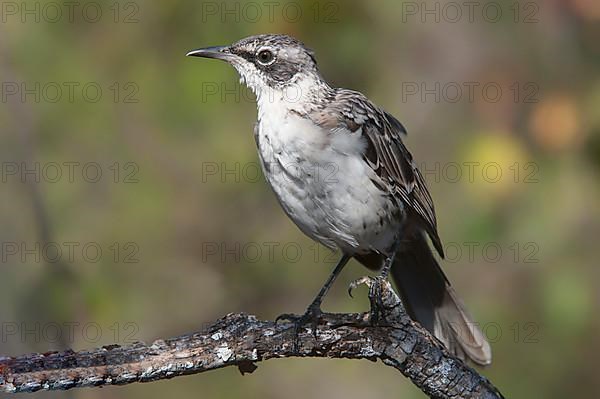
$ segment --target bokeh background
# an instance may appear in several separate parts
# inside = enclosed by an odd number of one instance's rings
[[[286,218],[259,172],[252,130],[256,114],[253,96],[239,84],[234,69],[219,62],[183,57],[192,48],[230,43],[248,35],[271,32],[293,34],[315,50],[322,73],[333,85],[360,90],[400,119],[408,129],[407,144],[422,167],[436,204],[440,231],[449,257],[442,266],[493,344],[494,364],[483,371],[507,396],[525,398],[597,397],[600,393],[597,371],[600,346],[599,299],[600,167],[600,2],[587,0],[521,2],[476,0],[472,9],[460,2],[338,1],[261,2],[139,1],[83,1],[72,4],[48,1],[2,2],[0,17],[0,158],[2,169],[0,188],[0,353],[6,355],[154,339],[195,331],[228,312],[248,312],[268,319],[284,312],[302,312],[332,268],[337,257],[312,243]],[[32,395],[41,398],[147,398],[180,397],[351,398],[424,397],[402,375],[380,363],[322,359],[285,359],[261,363],[254,374],[243,377],[233,368],[156,383]],[[345,271],[323,307],[329,311],[362,311],[368,308],[364,289],[351,300],[345,293],[348,282],[367,272],[354,262]]]

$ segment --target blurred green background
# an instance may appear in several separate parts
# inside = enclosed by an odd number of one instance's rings
[[[183,57],[189,49],[224,44],[258,33],[291,33],[315,50],[322,74],[331,84],[360,90],[403,122],[409,131],[406,142],[423,169],[436,205],[440,232],[448,257],[442,266],[493,345],[494,365],[482,371],[509,397],[532,398],[597,397],[600,393],[597,373],[600,344],[599,302],[600,168],[600,4],[594,0],[474,2],[473,9],[460,2],[310,1],[291,2],[172,1],[168,2],[0,2],[0,162],[0,290],[1,354],[12,355],[70,347],[77,349],[178,335],[197,330],[225,313],[245,311],[268,319],[284,312],[302,312],[329,273],[337,257],[304,237],[282,212],[258,171],[253,129],[256,113],[252,96],[238,82],[234,69],[222,63]],[[60,393],[37,393],[35,397],[121,398],[204,397],[423,398],[405,377],[380,363],[321,359],[284,359],[262,363],[254,374],[243,377],[233,368],[161,382]],[[328,311],[362,311],[368,308],[365,289],[352,300],[345,294],[347,284],[367,271],[352,261],[323,306]]]

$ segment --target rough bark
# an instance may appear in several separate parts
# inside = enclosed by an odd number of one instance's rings
[[[230,366],[237,366],[242,374],[253,372],[257,367],[255,363],[269,359],[287,357],[322,357],[356,359],[382,360],[384,364],[394,367],[407,377],[426,394],[433,398],[502,398],[500,392],[485,378],[446,351],[443,345],[410,319],[388,281],[365,279],[370,288],[371,312],[362,314],[323,314],[315,330],[309,325],[302,328],[296,339],[293,324],[258,320],[255,316],[243,314],[230,314],[220,319],[204,331],[165,340],[158,340],[151,344],[137,343],[127,346],[113,345],[87,351],[35,354],[14,358],[0,356],[0,391],[16,393],[44,390],[58,390],[106,385],[121,385],[136,382],[148,382]]]

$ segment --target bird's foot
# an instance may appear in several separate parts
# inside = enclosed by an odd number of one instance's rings
[[[369,321],[371,325],[377,324],[380,319],[381,299],[381,293],[380,291],[382,283],[387,280],[387,273],[385,274],[381,274],[375,277],[368,276],[364,276],[350,283],[348,289],[348,293],[350,297],[353,297],[352,293],[354,289],[363,284],[369,288],[369,297],[371,304],[371,308],[369,314]]]
[[[317,336],[318,324],[322,314],[319,303],[314,303],[309,306],[304,314],[300,315],[286,313],[278,316],[275,321],[277,323],[281,321],[287,321],[293,323],[294,327],[294,350],[297,351],[299,347],[299,343],[298,338],[301,328],[310,323],[311,330],[316,340]]]
[[[348,295],[352,298],[354,297],[353,296],[352,292],[359,286],[363,284],[370,288],[371,288],[374,278],[370,276],[363,276],[351,282],[348,287]]]

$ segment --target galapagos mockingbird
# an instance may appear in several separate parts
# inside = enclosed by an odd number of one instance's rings
[[[242,80],[257,96],[258,120],[255,129],[255,137],[264,174],[285,212],[306,235],[328,247],[342,252],[342,258],[304,315],[294,320],[300,324],[319,317],[321,302],[336,277],[352,257],[370,269],[381,270],[385,278],[390,271],[405,306],[411,317],[442,341],[450,351],[460,357],[485,366],[491,362],[491,349],[483,334],[468,314],[440,267],[427,241],[427,235],[439,255],[443,258],[443,248],[438,234],[433,202],[422,176],[402,140],[407,131],[398,120],[358,92],[330,86],[321,76],[313,52],[296,39],[285,35],[264,34],[245,38],[229,46],[210,47],[191,51],[186,55],[224,60],[236,69]]]

